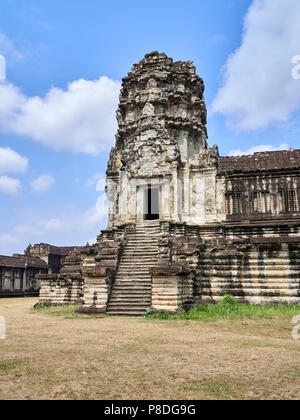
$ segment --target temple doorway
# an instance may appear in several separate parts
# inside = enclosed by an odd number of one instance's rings
[[[149,187],[145,189],[145,220],[155,220],[159,219],[159,188],[149,186]]]

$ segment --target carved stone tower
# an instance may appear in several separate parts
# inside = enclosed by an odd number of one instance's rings
[[[117,115],[119,129],[116,138],[116,145],[111,151],[107,174],[107,191],[110,204],[109,215],[109,227],[131,222],[135,223],[150,219],[156,219],[188,222],[187,218],[191,215],[192,195],[190,184],[185,187],[185,181],[190,181],[192,166],[197,164],[200,154],[207,150],[207,135],[206,124],[207,112],[203,94],[204,90],[203,80],[197,75],[192,62],[174,62],[163,53],[153,52],[133,67],[132,72],[124,78]]]
[[[249,156],[219,157],[218,146],[207,147],[206,112],[203,80],[197,75],[192,62],[175,62],[164,54],[154,52],[149,54],[124,78],[117,115],[119,127],[116,137],[116,145],[111,151],[107,172],[107,193],[109,204],[109,219],[107,229],[101,232],[95,245],[85,247],[69,255],[59,274],[39,275],[42,283],[40,302],[44,304],[61,304],[82,303],[80,311],[86,313],[105,313],[117,315],[144,315],[147,308],[157,312],[176,312],[204,302],[217,302],[226,294],[231,294],[241,301],[259,304],[293,303],[300,304],[300,150],[257,153]]]

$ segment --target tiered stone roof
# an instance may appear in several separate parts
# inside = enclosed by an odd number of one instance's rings
[[[25,268],[25,266],[32,268],[43,268],[47,269],[48,267],[47,263],[41,259],[40,258],[24,256],[16,256],[12,257],[8,256],[0,256],[0,267],[17,268],[21,268],[21,269]]]
[[[224,174],[242,172],[268,171],[292,169],[300,168],[300,149],[295,150],[293,149],[285,151],[259,152],[252,155],[237,156],[231,157],[219,157],[218,164],[220,174]]]

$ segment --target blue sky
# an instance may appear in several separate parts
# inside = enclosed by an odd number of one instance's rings
[[[218,144],[222,155],[290,147],[299,148],[300,80],[290,75],[293,68],[291,60],[300,56],[300,5],[294,0],[279,0],[175,0],[129,1],[114,0],[110,2],[99,0],[0,0],[0,54],[6,61],[6,78],[0,84],[0,254],[22,252],[28,243],[47,242],[59,245],[80,245],[95,238],[106,223],[101,186],[110,148],[113,144],[116,127],[114,115],[121,78],[147,53],[156,50],[164,52],[175,60],[193,60],[206,86],[205,95],[209,112],[208,129],[210,145]]]

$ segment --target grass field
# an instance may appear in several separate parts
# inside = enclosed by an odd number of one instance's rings
[[[300,399],[300,342],[292,339],[292,316],[295,310],[289,309],[266,313],[238,313],[228,316],[205,316],[187,319],[171,319],[100,317],[83,317],[74,315],[75,307],[66,309],[48,309],[32,310],[36,299],[0,299],[0,316],[6,317],[7,329],[7,339],[0,341],[0,399]]]

